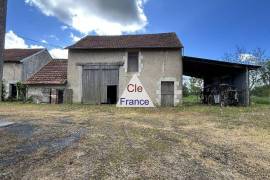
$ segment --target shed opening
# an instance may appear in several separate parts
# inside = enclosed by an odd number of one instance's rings
[[[17,88],[16,84],[10,84],[10,98],[14,98],[13,99],[17,98]]]
[[[109,85],[111,86],[107,86],[107,104],[116,104],[117,102],[117,86],[115,85]]]
[[[63,104],[64,102],[64,90],[58,90],[58,104]]]
[[[193,57],[183,56],[183,75],[204,79],[203,96],[202,102],[206,104],[235,105],[244,105],[246,106],[250,104],[249,87],[249,71],[259,68],[260,66],[230,62],[215,60]]]
[[[183,103],[186,104],[197,104],[202,103],[201,96],[203,90],[204,84],[204,79],[194,77],[190,76],[183,76]]]

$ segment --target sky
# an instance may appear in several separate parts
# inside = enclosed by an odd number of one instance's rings
[[[153,33],[176,32],[179,38],[185,47],[184,51],[185,55],[199,57],[215,59],[221,59],[225,53],[233,52],[237,46],[250,50],[257,48],[261,48],[265,50],[267,55],[270,56],[270,0],[108,0],[8,0],[8,7],[6,36],[6,48],[39,48],[46,47],[55,58],[67,58],[67,50],[62,49],[72,44],[87,35],[109,35],[132,34]]]

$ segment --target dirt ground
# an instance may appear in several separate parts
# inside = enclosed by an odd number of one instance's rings
[[[37,105],[13,103],[1,103],[0,108],[0,121],[15,122],[13,124],[0,128],[0,179],[149,179],[270,179],[270,106],[254,106],[246,108],[233,107],[221,109],[217,107],[199,106],[200,105],[171,108],[141,109],[120,109],[113,106],[61,105]]]

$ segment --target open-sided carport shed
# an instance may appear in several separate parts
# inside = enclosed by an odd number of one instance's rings
[[[204,81],[204,86],[213,85],[217,85],[225,83],[231,85],[235,87],[242,92],[239,101],[241,105],[249,105],[249,71],[259,68],[259,66],[254,65],[237,63],[206,59],[201,58],[184,56],[183,59],[183,75],[190,76],[203,79]]]

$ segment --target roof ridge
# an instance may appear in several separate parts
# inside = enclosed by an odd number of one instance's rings
[[[5,48],[5,50],[43,50],[47,48],[45,48]]]
[[[52,61],[68,61],[68,59],[52,59]]]
[[[4,52],[4,62],[12,62],[19,63],[23,60],[34,55],[48,50],[45,48],[26,49],[15,48],[11,48],[9,49],[5,49]]]
[[[183,46],[176,33],[174,32],[166,32],[164,33],[142,34],[137,34],[115,35],[101,35],[103,36],[95,35],[90,35],[86,36],[74,44],[70,46],[66,47],[66,49],[118,49],[147,48],[172,48],[179,49],[183,47]]]
[[[154,33],[140,34],[130,34],[116,35],[88,35],[83,38],[90,37],[117,37],[132,36],[140,36],[155,35],[159,35],[172,34],[176,34],[176,32],[167,32],[163,33]],[[82,37],[81,41],[83,39]]]

